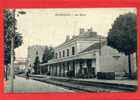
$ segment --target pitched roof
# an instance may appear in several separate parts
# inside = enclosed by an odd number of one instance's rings
[[[99,49],[99,48],[104,46],[105,44],[106,46],[106,41],[102,41],[101,43],[99,42],[95,43],[91,45],[87,48],[80,52],[81,53],[87,52],[90,51],[97,49]]]

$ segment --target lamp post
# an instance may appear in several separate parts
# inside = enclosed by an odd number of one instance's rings
[[[15,30],[16,22],[15,17],[15,13],[16,11],[14,8],[11,12],[12,16],[13,24],[11,28],[12,28],[11,31],[11,68],[10,72],[11,80],[11,92],[14,92],[14,36],[16,28]],[[17,13],[19,14],[24,14],[27,12],[21,11],[19,12]],[[19,15],[18,14],[18,16],[19,16]]]

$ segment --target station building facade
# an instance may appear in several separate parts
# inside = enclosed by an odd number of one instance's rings
[[[99,35],[90,28],[91,29],[86,30],[82,28],[80,31],[78,36],[74,36],[70,39],[69,35],[68,37],[67,35],[65,42],[55,48],[55,58],[48,61],[48,63],[40,64],[40,68],[41,67],[48,70],[46,71],[49,72],[51,76],[58,76],[67,77],[67,73],[69,72],[73,73],[73,77],[80,77],[85,76],[83,77],[89,78],[96,77],[97,73],[100,72],[128,72],[128,59],[125,55],[120,53],[116,50],[108,46],[107,43],[106,37],[101,36]],[[133,72],[135,72],[134,68],[132,68],[132,71]],[[134,67],[134,63],[131,64],[133,65],[131,66]],[[133,59],[132,57],[132,61],[133,62]]]

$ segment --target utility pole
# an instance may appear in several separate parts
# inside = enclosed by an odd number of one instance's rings
[[[16,9],[12,9],[12,11],[10,11],[12,15],[12,19],[10,20],[13,20],[13,26],[10,28],[12,28],[11,31],[11,66],[10,70],[11,82],[11,92],[14,92],[14,76],[15,78],[14,73],[14,37],[16,30],[15,32],[16,28],[15,30],[16,22],[15,15]],[[18,14],[25,14],[27,13],[23,11],[19,11]]]
[[[10,71],[11,81],[11,92],[14,92],[14,40],[15,26],[15,9],[13,9],[12,14],[13,18],[12,16],[13,20],[13,23],[14,21],[12,29],[10,30],[12,30],[11,33],[11,67]]]
[[[14,90],[14,37],[11,37],[11,72],[10,70],[11,74],[10,72],[11,76],[10,74],[11,78],[11,92],[15,91]]]

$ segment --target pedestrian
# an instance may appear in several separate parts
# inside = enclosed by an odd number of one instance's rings
[[[28,81],[29,77],[29,74],[27,70],[26,74],[26,78]]]
[[[26,73],[26,79],[29,79],[30,70],[28,69]]]

